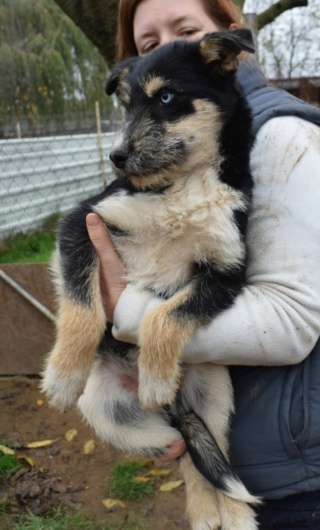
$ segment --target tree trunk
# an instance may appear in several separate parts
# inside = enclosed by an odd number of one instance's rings
[[[105,60],[108,66],[112,66],[116,57],[116,45],[115,45],[117,18],[118,0],[54,0],[61,8],[83,32],[87,37],[96,47]]]

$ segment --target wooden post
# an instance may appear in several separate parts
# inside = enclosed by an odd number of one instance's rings
[[[102,140],[101,125],[100,112],[100,108],[98,100],[97,102],[96,100],[95,105],[96,123],[97,131],[98,145],[100,160],[100,165],[102,182],[105,187],[107,184],[107,177],[105,167],[104,156]]]

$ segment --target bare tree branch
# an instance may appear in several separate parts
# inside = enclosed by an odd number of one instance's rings
[[[274,21],[279,15],[288,10],[292,9],[296,7],[304,7],[308,6],[308,0],[280,0],[272,5],[267,9],[263,12],[259,14],[257,18],[258,24],[258,29],[260,30],[268,24]]]

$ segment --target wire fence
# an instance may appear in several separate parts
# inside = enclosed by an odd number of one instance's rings
[[[32,232],[40,228],[45,221],[55,213],[66,213],[80,201],[100,192],[113,177],[109,161],[109,153],[116,133],[110,129],[116,129],[119,121],[112,124],[100,120],[99,109],[97,105],[95,116],[87,117],[77,128],[72,121],[66,127],[68,134],[57,134],[57,120],[52,128],[56,133],[52,136],[35,135],[35,129],[29,129],[30,137],[22,137],[21,130],[16,131],[16,137],[0,140],[0,240],[4,240],[15,234]],[[72,126],[73,134],[68,133]],[[24,136],[28,133],[24,127]],[[46,131],[48,135],[48,123]]]

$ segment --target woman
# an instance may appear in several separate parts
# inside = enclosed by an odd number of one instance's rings
[[[206,326],[199,328],[185,349],[184,361],[188,363],[210,362],[230,365],[235,390],[236,410],[231,433],[231,459],[235,469],[250,491],[263,497],[265,502],[259,516],[262,529],[277,528],[298,529],[305,528],[320,528],[320,458],[320,292],[320,236],[319,223],[320,185],[319,181],[320,151],[320,112],[283,92],[267,87],[266,82],[255,63],[244,57],[241,62],[238,78],[253,112],[256,141],[251,157],[255,188],[248,230],[249,259],[246,286],[232,307]],[[151,53],[155,48],[175,39],[198,39],[205,33],[243,25],[241,15],[229,0],[121,0],[119,8],[118,43],[119,59]],[[140,321],[154,302],[152,294],[140,291],[123,280],[124,271],[101,221],[94,213],[87,217],[88,232],[100,258],[102,283],[107,317],[113,324],[113,335],[120,340],[135,343]],[[171,460],[184,452],[184,445],[182,441],[169,449],[165,457]]]

